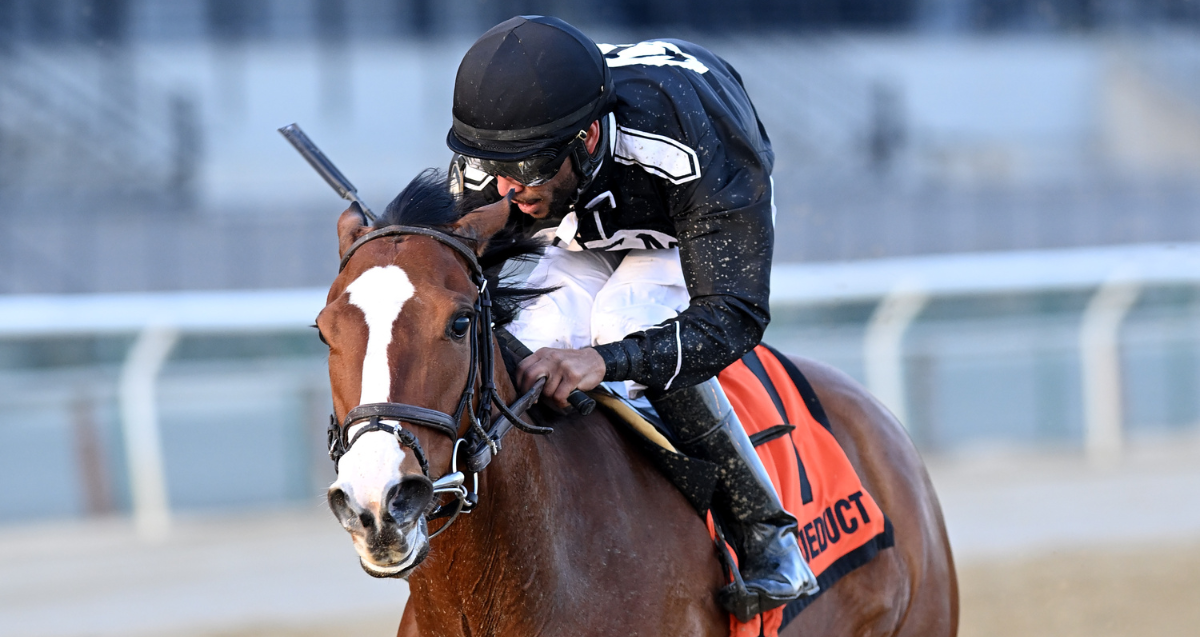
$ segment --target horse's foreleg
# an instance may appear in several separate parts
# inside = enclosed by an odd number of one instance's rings
[[[417,627],[412,607],[406,604],[405,610],[398,628],[397,637],[420,637]]]

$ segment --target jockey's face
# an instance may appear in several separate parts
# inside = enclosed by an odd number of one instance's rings
[[[514,180],[501,176],[496,176],[498,191],[503,194],[513,189],[513,201],[523,213],[537,219],[542,219],[554,215],[565,215],[567,205],[578,184],[578,179],[573,170],[571,159],[567,158],[553,178],[537,186],[525,186]]]
[[[572,159],[567,157],[553,178],[537,186],[526,186],[510,178],[496,175],[498,191],[503,195],[511,189],[514,193],[513,200],[522,212],[537,219],[565,217],[569,203],[578,185],[578,176],[574,173]],[[584,143],[589,153],[594,152],[599,139],[599,121],[589,127]]]

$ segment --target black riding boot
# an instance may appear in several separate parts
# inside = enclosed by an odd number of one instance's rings
[[[675,435],[683,452],[717,464],[719,468],[717,492],[714,496],[714,510],[739,559],[739,570],[746,589],[741,590],[735,582],[721,589],[719,599],[722,605],[742,621],[748,621],[756,615],[818,590],[816,579],[801,553],[797,540],[797,521],[783,506],[754,448],[716,379],[698,385],[649,398],[659,416]]]

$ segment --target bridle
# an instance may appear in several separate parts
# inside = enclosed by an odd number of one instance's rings
[[[501,450],[501,439],[514,428],[533,434],[550,434],[554,429],[524,422],[520,417],[540,395],[544,379],[510,405],[506,405],[497,393],[494,381],[495,328],[492,323],[492,301],[487,279],[474,252],[452,235],[435,229],[414,226],[392,225],[369,232],[355,241],[342,256],[339,273],[344,269],[352,256],[362,245],[383,237],[417,235],[431,238],[450,248],[463,257],[478,292],[471,321],[470,342],[470,364],[466,384],[453,415],[416,405],[387,402],[363,404],[351,409],[340,425],[335,415],[331,415],[328,436],[329,454],[337,470],[338,462],[365,433],[377,430],[392,434],[400,445],[413,451],[424,476],[432,481],[435,501],[443,494],[455,495],[455,503],[439,506],[426,516],[427,520],[450,517],[430,538],[446,530],[462,512],[469,512],[478,504],[478,475]],[[436,480],[431,479],[426,455],[415,435],[403,427],[403,423],[428,427],[449,437],[454,444],[449,471]],[[473,474],[473,489],[465,488],[465,474],[458,469],[459,447],[464,447],[466,470]],[[347,433],[352,426],[366,422],[351,438]],[[465,417],[469,422],[465,432],[460,433],[460,425]],[[494,419],[490,416],[494,405],[499,413]]]

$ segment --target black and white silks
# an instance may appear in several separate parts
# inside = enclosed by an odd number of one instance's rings
[[[704,47],[678,40],[658,40],[623,46],[600,45],[611,69],[616,89],[616,103],[609,124],[609,152],[592,183],[580,195],[573,216],[574,234],[567,241],[560,226],[559,240],[575,249],[615,251],[677,247],[690,302],[677,316],[613,342],[595,346],[606,362],[606,381],[632,380],[652,388],[684,387],[709,379],[757,345],[769,320],[769,278],[774,238],[771,175],[774,159],[769,139],[735,69]],[[462,187],[481,192],[489,201],[501,198],[490,175],[471,174],[456,156]]]

